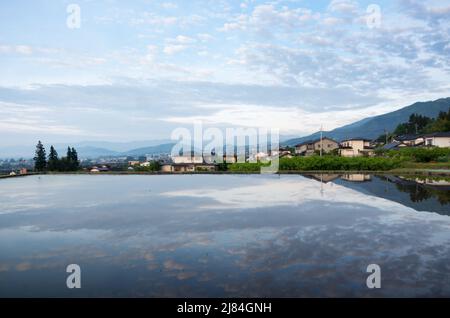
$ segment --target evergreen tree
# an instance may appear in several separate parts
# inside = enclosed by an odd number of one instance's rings
[[[69,146],[67,149],[66,157],[64,159],[63,157],[62,166],[62,170],[65,171],[72,171],[72,150]]]
[[[50,151],[48,158],[48,169],[51,171],[56,171],[61,168],[60,167],[59,161],[58,154],[54,148],[55,147],[51,146]]]
[[[395,135],[416,134],[423,133],[425,129],[426,126],[433,122],[433,119],[428,117],[417,114],[413,114],[409,117],[409,121],[405,123],[398,125],[395,131]]]
[[[38,171],[43,171],[45,170],[47,165],[46,158],[46,152],[44,147],[40,140],[36,146],[35,157],[33,158],[35,162],[35,170]]]
[[[79,169],[80,164],[78,159],[78,155],[76,149],[72,147],[71,150],[71,167],[73,171],[75,171]]]

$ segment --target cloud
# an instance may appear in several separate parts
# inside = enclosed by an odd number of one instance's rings
[[[411,0],[401,0],[402,7],[404,8],[409,15],[417,19],[425,20],[432,24],[435,24],[443,20],[448,20],[450,13],[450,4],[445,5],[443,6],[427,5],[427,3],[423,1]]]
[[[177,9],[178,7],[179,6],[175,3],[169,2],[165,2],[161,4],[161,8],[162,7],[165,9]]]
[[[187,45],[177,44],[169,44],[165,46],[163,52],[167,54],[172,55],[183,51],[187,49],[188,47]]]
[[[49,107],[54,113],[48,114],[52,121],[46,124],[98,134],[117,134],[112,121],[121,126],[138,123],[127,138],[141,134],[166,135],[178,119],[203,117],[208,121],[219,123],[220,115],[225,119],[221,124],[249,122],[250,110],[259,115],[258,123],[266,124],[274,117],[276,124],[291,130],[296,119],[311,118],[310,125],[302,125],[298,133],[310,132],[320,122],[332,127],[343,122],[325,116],[346,116],[344,121],[399,108],[420,100],[430,100],[447,96],[450,88],[450,27],[446,18],[449,2],[401,0],[400,4],[382,3],[382,23],[380,28],[369,29],[365,22],[366,10],[355,0],[330,0],[328,6],[308,6],[302,1],[247,1],[235,2],[210,0],[206,5],[152,1],[143,6],[132,3],[89,9],[92,16],[89,35],[86,27],[71,35],[70,40],[55,42],[20,26],[20,34],[5,29],[14,41],[0,43],[2,77],[0,85],[33,89],[0,89],[0,102]],[[89,127],[100,111],[109,121]],[[118,34],[114,41],[105,40],[107,34]],[[31,43],[23,34],[32,34],[36,40]],[[144,127],[140,118],[152,123],[151,127]],[[340,112],[353,109],[355,117]],[[17,122],[5,122],[11,129]],[[100,43],[94,47],[88,43]],[[311,119],[316,112],[317,120]]]
[[[350,0],[332,0],[329,5],[328,8],[329,11],[334,12],[349,14],[354,14],[358,11],[358,6],[357,2]]]
[[[229,21],[225,23],[219,30],[225,32],[237,30],[243,31],[248,30],[261,33],[272,33],[276,29],[288,30],[292,31],[311,21],[316,20],[320,17],[320,14],[311,12],[311,10],[302,8],[290,9],[286,7],[279,9],[272,4],[263,4],[255,7],[252,13],[248,15],[244,14],[239,14],[235,16]]]
[[[183,35],[178,35],[177,37],[173,38],[166,39],[166,44],[163,51],[165,53],[171,55],[181,52],[187,49],[193,44],[197,41],[193,38]]]
[[[0,45],[0,53],[15,53],[23,55],[30,55],[33,53],[33,49],[31,46],[25,45]]]

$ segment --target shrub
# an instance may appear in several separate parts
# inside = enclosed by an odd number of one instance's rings
[[[405,148],[397,150],[392,150],[387,152],[386,155],[391,158],[402,158],[413,161],[418,162],[427,162],[438,161],[438,159],[442,160],[442,158],[450,156],[450,148],[441,148],[434,147],[430,148]]]
[[[368,171],[385,171],[400,167],[404,160],[397,158],[360,157],[351,158],[341,157],[332,157],[328,156],[320,157],[314,156],[312,157],[297,157],[289,159],[283,157],[280,161],[280,171],[298,171],[341,170]]]

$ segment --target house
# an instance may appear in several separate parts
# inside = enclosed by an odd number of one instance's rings
[[[339,151],[340,156],[348,157],[370,156],[374,155],[374,149],[371,145],[371,140],[363,138],[351,138],[353,139],[348,139],[341,142],[341,147]]]
[[[450,132],[438,132],[434,133],[421,135],[405,135],[397,136],[393,138],[393,142],[398,144],[396,148],[411,147],[425,146],[430,147],[439,147],[443,148],[446,147],[450,147]]]
[[[304,142],[295,146],[295,152],[297,155],[304,156],[308,156],[313,155],[316,151],[320,151],[322,149],[323,153],[328,153],[334,150],[339,148],[339,146],[338,142],[337,142],[332,139],[325,137],[321,139],[312,140]]]
[[[202,164],[203,162],[203,156],[199,155],[198,156],[194,155],[181,155],[179,156],[173,156],[172,159],[173,163],[178,164]]]
[[[340,178],[340,175],[336,174],[313,174],[309,175],[304,175],[305,177],[313,179],[317,181],[319,181],[326,184]]]
[[[237,156],[235,155],[224,155],[223,158],[223,162],[230,164],[233,164],[237,162]]]
[[[128,161],[128,165],[131,166],[135,166],[140,165],[140,161]]]
[[[92,173],[106,172],[110,171],[110,167],[106,165],[102,165],[101,167],[95,166],[93,166],[90,170],[91,174]]]
[[[435,133],[423,135],[424,143],[425,146],[431,146],[443,148],[450,147],[450,132],[438,132],[436,133]]]
[[[208,164],[180,163],[175,163],[171,164],[165,164],[161,166],[161,172],[169,173],[172,172],[209,172],[216,171],[217,167],[215,164]]]
[[[28,172],[29,171],[25,168],[21,168],[19,172],[21,176],[22,175],[26,175]]]
[[[293,158],[293,154],[292,156],[291,152],[282,152],[279,154],[279,158],[287,158],[289,159]]]
[[[160,171],[162,172],[169,173],[167,172],[172,172],[172,165],[167,163],[168,164],[165,164],[161,165]]]
[[[402,136],[397,136],[393,138],[393,142],[395,142],[399,143],[398,146],[399,148],[406,147],[413,147],[420,146],[424,144],[424,140],[423,136],[419,135],[400,135]]]

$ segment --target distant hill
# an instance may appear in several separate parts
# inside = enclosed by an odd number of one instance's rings
[[[136,149],[140,148],[151,147],[169,143],[173,142],[169,139],[161,139],[159,140],[145,140],[125,142],[101,141],[82,141],[70,145],[78,149],[84,147],[90,147],[102,149],[119,153],[127,152],[131,149]],[[55,144],[55,147],[58,148],[61,146],[64,148],[65,144]]]
[[[407,122],[411,114],[415,113],[433,118],[437,117],[440,111],[448,112],[450,105],[450,97],[434,101],[424,102],[418,102],[414,104],[392,112],[374,117],[366,118],[360,121],[323,133],[324,136],[340,141],[348,138],[359,137],[363,138],[374,139],[383,134],[385,129],[389,132],[393,132],[400,123]],[[299,138],[291,139],[282,143],[284,145],[292,146],[308,140],[320,138],[320,132],[317,132],[311,135]]]
[[[121,155],[132,156],[142,156],[155,154],[166,153],[170,153],[174,145],[174,143],[166,143],[168,144],[163,144],[159,145],[134,149],[121,153]]]
[[[87,146],[83,146],[85,147],[80,147],[76,148],[78,154],[80,158],[95,158],[107,156],[116,156],[120,154],[119,152],[113,151],[109,149],[97,147]],[[67,149],[66,151],[67,148],[60,149],[56,149],[60,156],[65,156]]]

